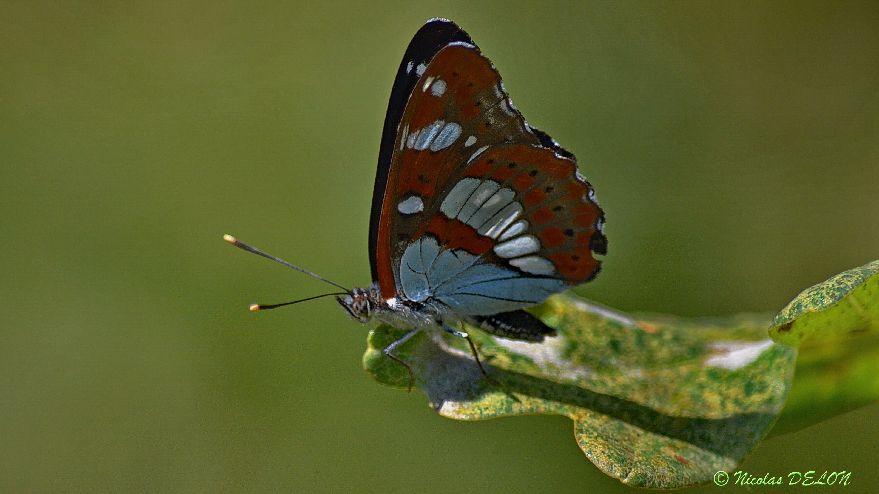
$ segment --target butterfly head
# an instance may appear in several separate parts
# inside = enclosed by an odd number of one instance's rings
[[[347,295],[335,297],[338,302],[352,318],[362,323],[367,323],[372,317],[377,308],[380,307],[383,301],[377,287],[373,286],[368,288],[354,288]]]

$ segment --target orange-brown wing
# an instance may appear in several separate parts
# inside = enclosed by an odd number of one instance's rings
[[[459,42],[473,43],[469,35],[452,21],[440,18],[434,18],[427,21],[415,34],[407,47],[399,66],[392,87],[384,122],[376,170],[369,227],[369,256],[373,280],[378,280],[378,270],[376,254],[378,226],[381,215],[382,203],[395,147],[398,128],[410,95],[420,76],[418,66],[426,67],[439,51],[452,43]]]
[[[480,180],[480,189],[494,190],[490,199],[484,199],[476,193],[470,194],[454,219],[471,228],[482,238],[489,237],[493,242],[491,252],[485,254],[496,262],[505,262],[528,274],[550,276],[563,279],[567,285],[576,285],[592,279],[600,268],[600,262],[593,257],[593,253],[606,254],[606,240],[602,231],[604,219],[602,210],[595,201],[592,186],[578,175],[576,163],[571,159],[560,156],[548,148],[517,144],[493,146],[466,167],[462,177],[455,186],[469,180]],[[441,207],[442,215],[450,217],[454,209]],[[498,196],[510,199],[491,203]],[[451,203],[448,196],[443,202]]]
[[[412,67],[422,74],[413,89],[400,123],[382,204],[375,249],[379,283],[383,296],[390,298],[397,293],[399,263],[408,244],[427,233],[437,239],[445,250],[463,250],[487,262],[502,264],[526,275],[551,276],[572,285],[588,279],[598,271],[598,264],[589,248],[602,253],[605,239],[600,231],[602,212],[593,199],[591,186],[577,176],[575,162],[544,134],[529,127],[504,91],[499,74],[474,45],[456,42],[440,50],[427,66]]]

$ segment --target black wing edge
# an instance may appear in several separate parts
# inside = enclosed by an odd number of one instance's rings
[[[538,139],[542,146],[553,150],[557,154],[563,157],[576,161],[574,154],[561,146],[561,145],[545,132],[529,124],[528,125],[529,129]]]
[[[422,63],[426,65],[442,48],[451,43],[460,42],[473,43],[469,35],[452,21],[441,18],[434,18],[427,21],[418,31],[408,45],[397,72],[391,92],[383,128],[373,193],[369,232],[369,256],[373,281],[378,280],[376,253],[377,235],[384,195],[398,127],[410,94],[419,77],[416,72],[416,67]]]
[[[531,314],[523,310],[517,310],[486,316],[473,316],[472,318],[483,331],[501,337],[532,342],[542,342],[546,336],[556,336],[556,331]]]

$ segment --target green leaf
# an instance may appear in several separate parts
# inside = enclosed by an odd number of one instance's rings
[[[606,473],[636,487],[675,488],[709,481],[717,470],[731,471],[768,431],[781,410],[791,382],[797,350],[768,340],[765,320],[744,317],[715,320],[684,320],[663,315],[634,319],[571,296],[556,296],[532,311],[559,334],[537,344],[498,338],[468,327],[490,372],[491,380],[484,379],[463,341],[433,329],[421,332],[397,350],[397,355],[412,366],[417,384],[440,415],[460,420],[476,420],[524,414],[553,414],[573,419],[575,439],[588,458]],[[370,333],[363,365],[380,383],[406,389],[408,381],[407,369],[383,355],[381,350],[406,332],[383,325]]]
[[[771,432],[773,436],[795,431],[879,400],[879,335],[870,334],[861,337],[849,338],[818,344],[808,341],[799,348],[794,381],[787,402],[778,422]]]
[[[776,341],[795,346],[810,338],[814,338],[827,341],[861,333],[876,332],[879,328],[879,259],[863,266],[846,271],[803,291],[788,304],[773,320],[770,334]]]
[[[847,271],[803,291],[776,316],[769,331],[776,341],[800,347],[796,371],[796,378],[786,407],[773,434],[789,432],[876,401],[879,397],[879,325],[879,260]]]

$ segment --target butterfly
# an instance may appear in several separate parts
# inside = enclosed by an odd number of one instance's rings
[[[486,374],[470,335],[454,326],[464,322],[501,337],[538,343],[555,331],[523,309],[543,302],[548,296],[595,278],[601,265],[595,254],[606,254],[607,240],[603,233],[604,213],[597,203],[592,186],[578,173],[575,157],[545,133],[528,124],[512,103],[497,71],[464,30],[451,21],[435,17],[422,26],[408,45],[394,80],[381,139],[369,227],[369,254],[373,283],[368,287],[350,289],[227,236],[231,244],[281,263],[345,290],[332,294],[351,317],[364,324],[374,319],[409,331],[385,348],[383,354],[405,366],[413,383],[412,368],[394,351],[420,332],[439,328],[467,340],[478,366]],[[251,306],[252,310],[273,308],[313,299],[321,296],[280,304]]]

